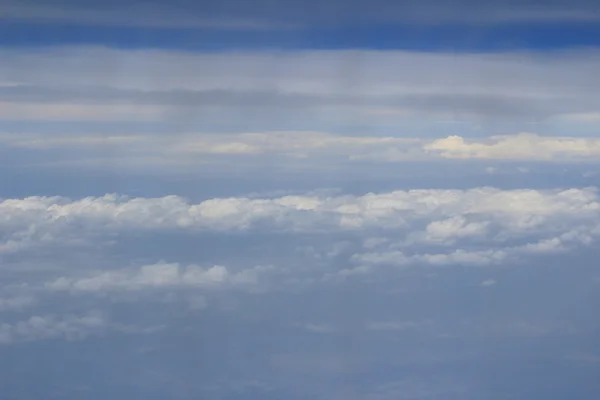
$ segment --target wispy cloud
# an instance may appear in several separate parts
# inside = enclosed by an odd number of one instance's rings
[[[146,117],[151,113],[170,118],[204,114],[223,117],[234,108],[239,119],[241,110],[250,110],[261,118],[278,113],[324,113],[332,118],[342,114],[348,118],[358,112],[362,120],[380,123],[385,119],[413,116],[434,116],[441,120],[502,117],[525,120],[537,120],[560,116],[591,115],[598,112],[597,105],[599,79],[593,72],[599,68],[600,59],[595,51],[563,52],[542,55],[534,53],[469,54],[363,51],[304,51],[281,53],[264,52],[192,53],[152,50],[129,51],[104,48],[51,48],[40,49],[4,49],[0,51],[3,61],[0,71],[6,84],[0,88],[5,107],[12,107],[28,119],[37,118],[26,108],[37,106],[41,119],[72,107],[80,117],[99,118],[90,111],[95,104],[100,116],[107,118],[123,117],[124,112]],[[348,68],[348,63],[356,65],[351,75],[338,73]]]

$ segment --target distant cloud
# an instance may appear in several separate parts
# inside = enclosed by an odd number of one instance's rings
[[[585,137],[557,137],[526,133],[485,138],[464,138],[460,136],[432,139],[387,136],[347,135],[308,131],[268,131],[231,134],[191,133],[171,136],[147,134],[125,135],[64,135],[0,134],[0,143],[8,147],[32,151],[69,150],[67,157],[57,161],[59,166],[71,156],[75,165],[89,166],[90,157],[75,157],[84,154],[104,158],[106,166],[116,164],[124,168],[136,165],[151,167],[160,166],[167,171],[171,167],[210,164],[222,164],[225,156],[233,167],[238,162],[261,167],[265,155],[271,157],[269,166],[274,163],[291,169],[296,168],[301,169],[317,162],[325,166],[346,166],[350,163],[398,163],[420,161],[442,161],[455,163],[466,160],[514,161],[531,162],[597,162],[600,158],[600,139]],[[486,167],[484,171],[488,174],[515,173],[525,174],[531,172],[529,168],[520,166],[510,168]]]
[[[147,334],[159,331],[163,327],[140,327],[133,325],[112,322],[104,313],[94,311],[79,315],[70,314],[61,316],[55,315],[34,315],[27,319],[11,323],[0,323],[0,345],[6,345],[14,343],[56,339],[69,340],[82,340],[90,336],[101,335],[107,332],[113,332],[125,334]]]
[[[592,138],[558,137],[542,137],[535,134],[525,133],[513,136],[502,136],[492,137],[487,140],[474,140],[470,142],[459,136],[453,136],[443,139],[438,139],[424,146],[425,150],[437,153],[443,157],[465,159],[473,158],[478,159],[521,160],[565,160],[598,159],[600,155],[600,139]]]
[[[504,190],[487,187],[466,190],[426,189],[357,195],[325,195],[313,194],[263,198],[235,197],[209,199],[196,204],[178,196],[155,198],[132,198],[116,195],[110,195],[73,200],[61,197],[31,197],[23,199],[8,199],[0,202],[0,214],[11,217],[0,221],[3,234],[0,251],[6,254],[17,253],[23,256],[37,249],[55,249],[94,246],[118,239],[117,233],[125,236],[141,232],[195,235],[200,232],[280,232],[309,234],[350,232],[361,237],[364,248],[341,242],[314,257],[352,257],[353,268],[380,264],[403,265],[492,264],[527,255],[562,252],[592,243],[600,233],[600,199],[596,188],[558,190]],[[158,264],[135,269],[108,271],[93,277],[61,278],[51,284],[51,288],[70,291],[131,290],[155,287],[207,285],[214,284],[239,285],[257,283],[260,273],[270,270],[268,266],[233,272],[222,266],[204,268],[174,264]]]
[[[15,296],[0,298],[0,312],[5,311],[11,311],[13,310],[18,311],[36,304],[37,302],[35,297],[30,295],[15,295]]]
[[[266,267],[255,267],[231,274],[224,266],[215,266],[208,268],[203,268],[193,265],[181,267],[176,263],[161,263],[143,266],[137,269],[130,269],[100,272],[90,276],[77,278],[69,277],[61,277],[46,283],[45,287],[54,292],[89,293],[105,293],[123,291],[133,291],[176,288],[207,288],[223,286],[238,286],[257,285],[261,273],[270,269]],[[204,308],[206,304],[204,298],[195,296],[189,299],[191,308]]]
[[[600,68],[600,61],[595,50],[546,54],[528,53],[490,53],[468,54],[391,51],[347,51],[235,52],[206,53],[152,50],[127,50],[93,47],[52,47],[41,49],[1,49],[0,55],[4,62],[0,66],[2,105],[0,119],[55,120],[61,117],[74,120],[115,121],[164,120],[175,124],[184,119],[187,126],[204,126],[207,121],[242,127],[251,122],[264,122],[282,117],[302,121],[308,117],[331,124],[344,114],[344,120],[377,125],[426,117],[439,122],[484,121],[489,118],[525,122],[546,120],[568,124],[590,124],[597,120],[600,79],[593,73]],[[350,75],[338,73],[348,69],[350,64],[361,67]]]
[[[60,318],[52,315],[44,316],[32,316],[31,318],[11,324],[6,323],[0,324],[0,344],[8,344],[14,342],[39,340],[61,338],[69,340],[73,340],[82,339],[90,335],[100,333],[107,327],[108,322],[103,314],[89,313],[91,314],[80,316],[67,316]]]

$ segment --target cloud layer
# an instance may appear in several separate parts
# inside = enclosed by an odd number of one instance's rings
[[[599,232],[600,197],[596,188],[557,190],[503,190],[487,187],[465,190],[444,190],[432,189],[370,193],[361,196],[347,195],[312,195],[263,198],[234,197],[210,199],[194,204],[178,196],[155,198],[135,198],[113,195],[72,200],[60,197],[35,197],[3,200],[0,206],[1,251],[5,254],[25,254],[32,249],[96,245],[118,241],[120,235],[131,235],[137,232],[197,234],[201,232],[280,232],[290,234],[308,233],[320,235],[350,234],[365,238],[364,252],[357,252],[352,260],[359,263],[376,264],[384,263],[401,264],[419,263],[438,264],[454,263],[483,264],[502,261],[514,254],[560,252],[592,242]],[[109,272],[91,281],[62,281],[56,284],[67,289],[122,286],[129,288],[147,284],[168,285],[216,281],[240,282],[253,277],[232,275],[222,267],[213,267],[206,270],[193,267],[183,270],[174,264],[163,268],[143,270],[136,274]]]
[[[347,120],[375,123],[394,121],[401,117],[434,117],[440,120],[457,119],[506,118],[534,121],[560,116],[593,115],[597,112],[599,79],[595,73],[600,62],[596,51],[573,51],[554,54],[519,53],[479,54],[427,53],[395,51],[305,51],[279,53],[259,52],[193,53],[151,50],[128,51],[104,48],[49,47],[44,49],[18,50],[2,49],[0,53],[2,58],[0,92],[4,100],[2,118],[31,119],[56,119],[59,114],[73,114],[64,118],[95,120],[136,119],[184,119],[189,126],[200,115],[205,122],[217,117],[224,124],[224,117],[232,109],[237,109],[235,119],[247,122],[257,118],[274,118],[281,113],[299,122],[308,115],[332,122],[341,117]]]
[[[148,134],[128,135],[0,135],[0,142],[9,148],[27,152],[33,156],[50,157],[37,165],[48,166],[75,165],[98,168],[119,168],[130,169],[138,166],[152,168],[162,167],[165,172],[178,167],[210,165],[218,166],[224,171],[245,166],[260,168],[276,165],[288,170],[313,168],[317,165],[336,168],[367,163],[374,166],[378,164],[429,161],[459,162],[469,160],[496,162],[511,161],[549,163],[596,163],[600,158],[600,139],[585,137],[570,137],[542,136],[531,133],[524,133],[486,138],[467,138],[455,135],[437,139],[408,138],[391,136],[339,135],[323,132],[299,131],[278,131],[232,134],[183,134],[172,137]],[[490,172],[496,171],[493,167],[488,167]]]

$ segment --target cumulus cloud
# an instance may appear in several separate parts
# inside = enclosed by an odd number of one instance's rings
[[[458,216],[442,220],[436,221],[429,223],[425,229],[425,239],[429,241],[444,241],[451,240],[455,238],[486,235],[487,222],[468,222],[464,216]]]
[[[15,253],[41,246],[81,246],[108,242],[116,233],[155,232],[176,232],[192,234],[199,232],[261,231],[297,233],[311,233],[359,232],[369,238],[372,232],[379,232],[378,236],[364,242],[366,253],[355,256],[364,262],[402,264],[417,262],[436,264],[500,262],[512,254],[550,253],[588,244],[600,233],[598,218],[600,211],[600,199],[596,188],[557,190],[504,190],[488,187],[464,190],[426,189],[365,194],[361,196],[316,194],[261,198],[238,197],[210,199],[194,204],[179,196],[168,196],[160,198],[132,198],[116,195],[71,200],[63,197],[32,197],[21,199],[8,199],[0,202],[0,249],[5,253]],[[109,272],[91,281],[71,282],[65,285],[82,288],[121,285],[127,286],[217,282],[221,280],[251,281],[257,278],[250,270],[232,277],[223,266],[205,270],[193,267],[183,268],[177,265],[165,265],[161,267],[147,267],[135,273]],[[348,246],[328,251],[327,257],[336,256]]]

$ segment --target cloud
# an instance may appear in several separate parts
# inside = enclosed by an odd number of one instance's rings
[[[198,154],[257,154],[272,153],[287,154],[298,157],[305,156],[314,156],[320,153],[327,156],[339,154],[344,155],[356,154],[364,148],[381,148],[396,145],[409,147],[419,143],[420,139],[390,137],[350,136],[337,135],[321,132],[300,131],[302,132],[280,132],[246,133],[231,135],[222,135],[190,136],[176,142],[172,150],[179,153]]]
[[[594,72],[599,69],[600,59],[597,51],[560,52],[551,54],[523,53],[458,54],[393,51],[332,51],[192,53],[154,50],[125,50],[91,47],[52,47],[40,49],[1,49],[0,56],[3,60],[0,70],[5,82],[0,88],[5,118],[38,119],[55,119],[70,112],[74,119],[120,120],[131,114],[131,119],[161,119],[175,124],[183,119],[187,125],[204,126],[210,121],[220,126],[224,124],[242,126],[276,120],[305,122],[307,117],[332,124],[343,114],[345,121],[380,125],[426,117],[439,121],[455,120],[471,122],[494,118],[532,122],[554,118],[573,123],[592,123],[597,112],[599,79]],[[352,74],[339,74],[350,64],[360,67]]]
[[[60,103],[12,102],[0,101],[0,120],[14,120],[79,121],[125,121],[140,120],[153,121],[162,120],[167,117],[167,110],[163,107],[148,105],[122,104],[88,104]]]
[[[57,317],[52,315],[42,316],[33,316],[28,319],[11,324],[4,323],[0,325],[0,344],[7,344],[15,342],[40,340],[62,338],[68,340],[75,340],[82,339],[90,335],[100,333],[106,329],[108,322],[103,314],[92,313],[81,316],[71,316]]]
[[[0,298],[0,311],[9,311],[14,310],[19,311],[23,309],[31,306],[37,303],[36,298],[30,295],[17,295],[10,297]]]
[[[553,160],[572,160],[585,159],[596,160],[600,155],[600,139],[590,138],[562,137],[543,137],[535,134],[523,133],[512,136],[495,136],[486,141],[476,140],[469,142],[459,136],[451,136],[444,139],[438,139],[424,146],[424,150],[436,153],[446,158],[474,159],[521,160],[540,160],[544,161]]]
[[[398,266],[421,265],[443,266],[448,265],[474,265],[479,266],[497,264],[507,261],[510,252],[506,250],[494,250],[472,251],[461,249],[457,249],[452,251],[443,253],[430,253],[406,255],[404,252],[396,250],[381,250],[376,252],[358,253],[352,256],[351,261],[358,264],[373,265],[387,265]],[[347,274],[343,271],[342,274]]]
[[[596,50],[543,53],[488,53],[468,54],[395,51],[360,51],[228,52],[206,53],[153,50],[130,50],[92,47],[0,48],[2,83],[0,87],[0,140],[4,145],[34,154],[19,159],[38,165],[165,169],[212,163],[224,169],[245,165],[283,165],[287,168],[315,167],[317,160],[323,165],[442,160],[597,161],[600,149],[593,130],[600,97],[600,80],[594,72],[600,69],[600,58]],[[16,121],[32,121],[27,132],[13,129]],[[339,74],[350,65],[361,67],[351,74]],[[82,130],[65,131],[65,126],[85,126]],[[556,136],[567,131],[571,136]]]
[[[94,155],[106,158],[104,163],[125,166],[138,162],[149,167],[159,165],[163,167],[188,166],[209,164],[234,166],[238,163],[247,166],[263,166],[267,155],[269,166],[276,164],[289,169],[305,169],[318,163],[323,166],[336,167],[347,167],[354,163],[394,163],[428,161],[460,162],[467,160],[516,161],[533,162],[563,162],[596,163],[600,155],[600,139],[580,137],[555,137],[526,133],[511,135],[467,139],[457,136],[436,139],[410,138],[406,137],[357,135],[352,136],[310,131],[268,131],[231,134],[192,133],[169,136],[148,134],[122,135],[64,135],[0,134],[0,142],[8,147],[32,151],[69,150],[68,154],[59,153],[62,163],[72,156],[73,162],[89,166],[90,158],[81,155]],[[498,174],[511,172],[524,174],[530,171],[528,167],[517,166],[510,168],[487,167],[484,171],[489,174]],[[225,156],[228,163],[223,162]]]
[[[104,313],[93,311],[80,315],[69,314],[61,316],[53,315],[35,315],[27,319],[11,323],[0,323],[0,345],[43,340],[60,339],[71,341],[76,340],[82,340],[90,336],[101,335],[107,332],[114,332],[126,334],[150,334],[161,330],[163,326],[141,327],[129,324],[116,323],[109,320]]]
[[[4,217],[0,222],[5,234],[10,234],[12,240],[20,239],[25,242],[36,236],[40,241],[53,240],[53,233],[66,233],[70,230],[81,230],[91,232],[110,229],[125,230],[130,229],[153,230],[186,229],[235,230],[256,228],[263,223],[268,223],[274,228],[289,230],[312,230],[324,227],[341,229],[380,228],[401,228],[417,221],[430,219],[425,232],[432,237],[469,236],[484,233],[484,224],[488,219],[515,232],[537,229],[558,218],[585,220],[599,212],[598,194],[595,188],[559,190],[504,190],[488,187],[465,190],[424,189],[381,193],[369,193],[361,196],[347,195],[333,196],[297,195],[269,198],[230,197],[209,199],[196,204],[189,203],[185,198],[173,195],[157,198],[132,198],[115,194],[72,200],[62,197],[30,197],[22,199],[6,199],[0,202],[0,212]],[[470,219],[484,217],[483,221]]]
[[[450,265],[454,264],[483,265],[505,262],[522,256],[563,252],[591,244],[600,233],[600,197],[596,188],[541,190],[526,189],[503,190],[487,186],[463,190],[424,189],[355,195],[316,193],[259,198],[255,197],[211,198],[196,204],[176,195],[154,198],[133,198],[113,194],[76,200],[60,197],[32,197],[21,199],[7,199],[0,202],[0,251],[26,258],[41,249],[64,252],[68,249],[104,245],[132,235],[156,233],[194,235],[201,233],[258,232],[327,235],[345,234],[361,239],[356,248],[351,242],[340,242],[322,252],[313,248],[312,255],[325,261],[335,257],[351,257],[350,271],[368,273],[370,265]],[[107,271],[94,277],[62,278],[52,284],[54,288],[72,291],[134,290],[175,286],[256,285],[261,274],[272,267],[264,266],[233,272],[219,265],[208,268],[164,263],[135,269]]]
[[[122,291],[134,291],[177,288],[203,288],[207,289],[226,286],[243,287],[258,285],[260,274],[271,268],[259,266],[233,273],[223,266],[213,266],[209,268],[204,268],[194,265],[183,267],[176,263],[160,263],[158,264],[146,265],[136,269],[129,269],[99,272],[90,276],[77,278],[71,277],[60,277],[54,280],[46,282],[45,286],[48,290],[56,292],[87,293],[106,293]],[[203,296],[193,296],[189,298],[190,307],[197,309],[203,308],[207,305]]]
[[[429,223],[425,229],[425,240],[433,242],[445,242],[456,238],[486,235],[487,222],[468,222],[464,216],[458,216],[442,220],[436,221]]]
[[[482,281],[480,284],[480,286],[486,287],[496,285],[497,281],[496,281],[492,279],[487,279],[489,280]]]

